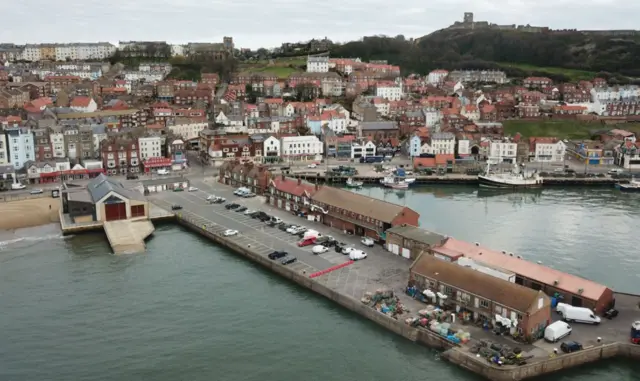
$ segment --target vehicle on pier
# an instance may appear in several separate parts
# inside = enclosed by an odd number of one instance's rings
[[[286,257],[289,254],[285,251],[274,251],[268,255],[268,258],[274,260]]]
[[[237,230],[233,230],[229,229],[224,232],[224,236],[227,237],[234,236],[238,234],[239,232]]]
[[[182,208],[182,206],[176,204],[174,205],[173,206],[172,204],[171,209],[175,211],[176,210],[181,210]]]
[[[287,257],[282,258],[280,262],[283,265],[288,265],[296,262],[297,260],[297,258],[293,256],[285,256]]]

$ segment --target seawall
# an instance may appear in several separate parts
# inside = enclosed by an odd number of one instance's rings
[[[46,194],[33,197],[15,198],[13,197],[0,199],[0,230],[10,230],[43,225],[59,221],[59,214],[60,200],[52,198]]]
[[[499,366],[489,363],[483,358],[479,358],[469,352],[464,348],[449,341],[439,335],[427,330],[408,326],[403,321],[397,320],[383,314],[353,298],[339,293],[312,279],[306,274],[300,273],[267,258],[253,251],[248,247],[242,246],[229,239],[208,230],[197,222],[191,222],[187,217],[175,216],[179,224],[197,233],[294,282],[327,298],[385,328],[414,342],[418,342],[432,348],[444,351],[441,357],[457,365],[492,381],[519,381],[543,375],[618,356],[634,359],[640,359],[640,345],[634,345],[627,343],[619,343],[605,344],[569,354],[561,354],[552,358],[538,360],[522,366]]]

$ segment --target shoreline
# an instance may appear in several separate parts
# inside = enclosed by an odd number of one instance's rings
[[[5,231],[45,225],[59,222],[59,216],[60,200],[49,197],[36,197],[17,200],[0,202],[0,216],[3,216],[0,220],[0,231]]]

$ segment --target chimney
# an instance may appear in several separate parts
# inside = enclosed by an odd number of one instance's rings
[[[302,179],[300,178],[298,178],[298,185],[301,185]]]

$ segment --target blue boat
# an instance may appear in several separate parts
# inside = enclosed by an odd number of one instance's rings
[[[631,193],[640,193],[640,181],[634,180],[632,180],[628,183],[616,183],[614,187],[622,192]]]

